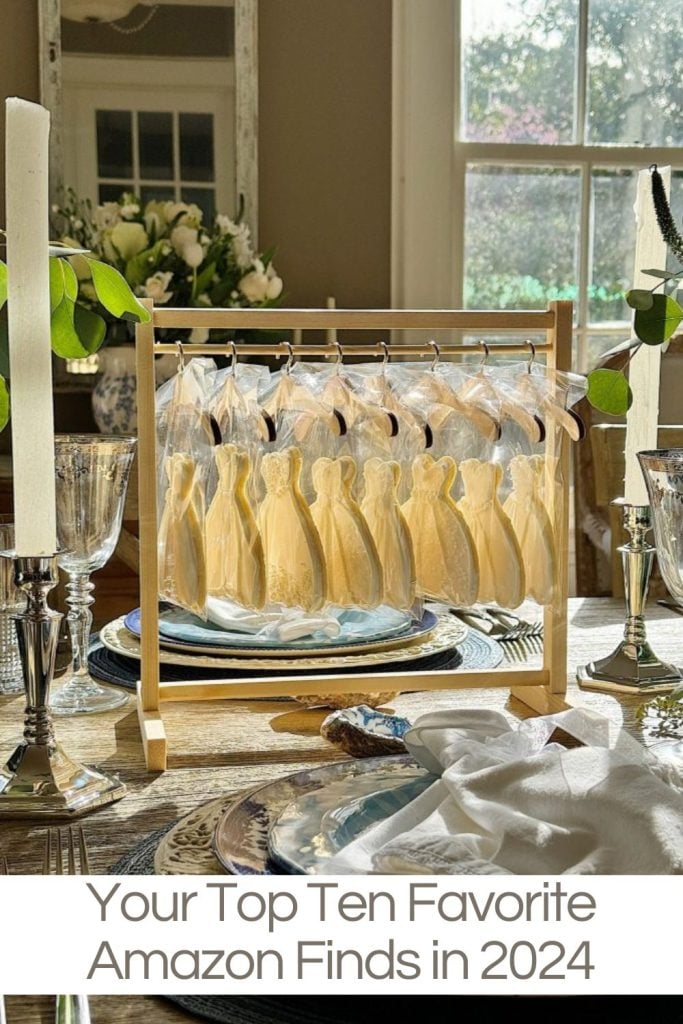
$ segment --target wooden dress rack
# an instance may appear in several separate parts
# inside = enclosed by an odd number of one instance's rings
[[[545,335],[545,342],[534,346],[550,370],[570,370],[572,339],[572,302],[556,301],[541,311],[370,310],[154,308],[148,303],[152,321],[136,326],[140,559],[141,645],[141,678],[137,687],[137,707],[147,766],[151,771],[167,769],[167,741],[162,712],[163,702],[308,695],[328,693],[505,687],[537,713],[546,714],[566,708],[567,658],[568,510],[569,445],[558,443],[556,431],[550,431],[546,443],[546,504],[556,532],[557,577],[552,604],[544,608],[543,667],[460,672],[451,670],[340,674],[291,677],[266,676],[248,680],[231,680],[229,676],[208,681],[160,682],[157,537],[158,517],[154,356],[177,352],[177,344],[155,342],[155,329],[282,330],[426,331],[521,332]],[[236,344],[236,355],[288,355],[288,344]],[[233,353],[233,345],[182,343],[185,358]],[[326,357],[339,354],[332,343],[292,345],[294,355]],[[427,344],[388,345],[402,355],[425,355],[433,352]],[[343,344],[344,354],[377,356],[377,345]],[[528,353],[528,346],[519,342],[491,345],[491,353]],[[440,355],[473,353],[477,347],[464,344],[442,344]]]

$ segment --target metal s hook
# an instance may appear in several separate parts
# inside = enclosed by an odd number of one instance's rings
[[[234,376],[236,375],[237,356],[237,349],[234,340],[231,340],[227,343],[229,348],[231,361],[228,369],[229,371],[229,375]]]
[[[288,352],[287,361],[284,368],[284,372],[288,377],[290,375],[292,366],[295,358],[292,344],[288,341],[283,341],[282,344]]]
[[[428,344],[432,349],[434,354],[430,369],[431,372],[435,372],[436,369],[440,361],[440,348],[438,344],[433,340],[429,340]]]
[[[527,374],[531,374],[531,370],[536,357],[536,349],[534,343],[527,339],[526,344],[530,350],[530,354],[527,366]]]
[[[184,350],[182,342],[178,340],[176,341],[177,353],[177,370],[180,374],[185,368],[186,363]]]
[[[489,357],[490,353],[490,347],[485,341],[481,340],[479,342],[479,347],[483,349],[484,354],[478,368],[483,369],[488,362]]]
[[[341,345],[335,338],[331,343],[334,347],[336,351],[335,370],[337,375],[341,372],[341,368],[343,364],[343,350]]]
[[[388,345],[385,341],[377,342],[377,348],[381,350],[383,358],[382,361],[382,367],[384,370],[390,361],[390,354]]]

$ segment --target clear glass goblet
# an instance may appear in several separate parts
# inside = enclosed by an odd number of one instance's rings
[[[0,557],[0,695],[24,693],[24,681],[15,625],[12,617],[24,610],[26,605],[26,596],[14,585],[14,563],[10,557]],[[14,548],[14,524],[12,515],[0,515],[0,552],[11,552]]]
[[[674,448],[639,452],[638,457],[650,500],[658,564],[666,586],[675,602],[683,606],[683,448]]]
[[[657,558],[662,577],[673,600],[683,608],[683,447],[639,452],[638,457],[650,500]],[[683,773],[683,739],[668,739],[653,745],[650,749],[662,761]],[[673,697],[683,700],[683,689],[679,686],[674,692]]]
[[[72,648],[72,664],[64,683],[50,700],[54,713],[65,715],[105,711],[122,706],[129,698],[125,692],[103,686],[92,678],[88,669],[88,654],[92,617],[90,607],[93,603],[91,573],[105,565],[114,551],[120,534],[130,469],[135,452],[136,438],[95,434],[56,435],[55,442],[57,530],[59,551],[58,564],[69,576],[67,587],[68,622]]]

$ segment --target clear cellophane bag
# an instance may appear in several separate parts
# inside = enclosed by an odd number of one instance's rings
[[[158,451],[157,482],[159,501],[158,547],[159,591],[162,598],[199,616],[204,616],[207,591],[207,573],[204,537],[207,491],[212,471],[215,436],[208,410],[208,376],[214,365],[211,361],[193,359],[157,391],[156,414]]]

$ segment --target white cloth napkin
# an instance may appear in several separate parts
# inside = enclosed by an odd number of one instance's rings
[[[316,615],[295,609],[285,608],[274,611],[251,611],[224,599],[209,597],[206,602],[205,613],[209,621],[225,630],[241,632],[279,640],[283,642],[287,642],[308,636],[319,631],[334,639],[341,634],[341,626],[337,619],[330,615]]]
[[[563,874],[683,874],[683,775],[664,766],[636,740],[610,720],[583,709],[572,709],[555,715],[527,720],[513,729],[503,715],[489,710],[463,710],[425,714],[404,737],[409,751],[424,766],[441,778],[398,813],[370,828],[326,864],[324,873]],[[584,746],[570,750],[548,741],[556,726],[580,740]]]

